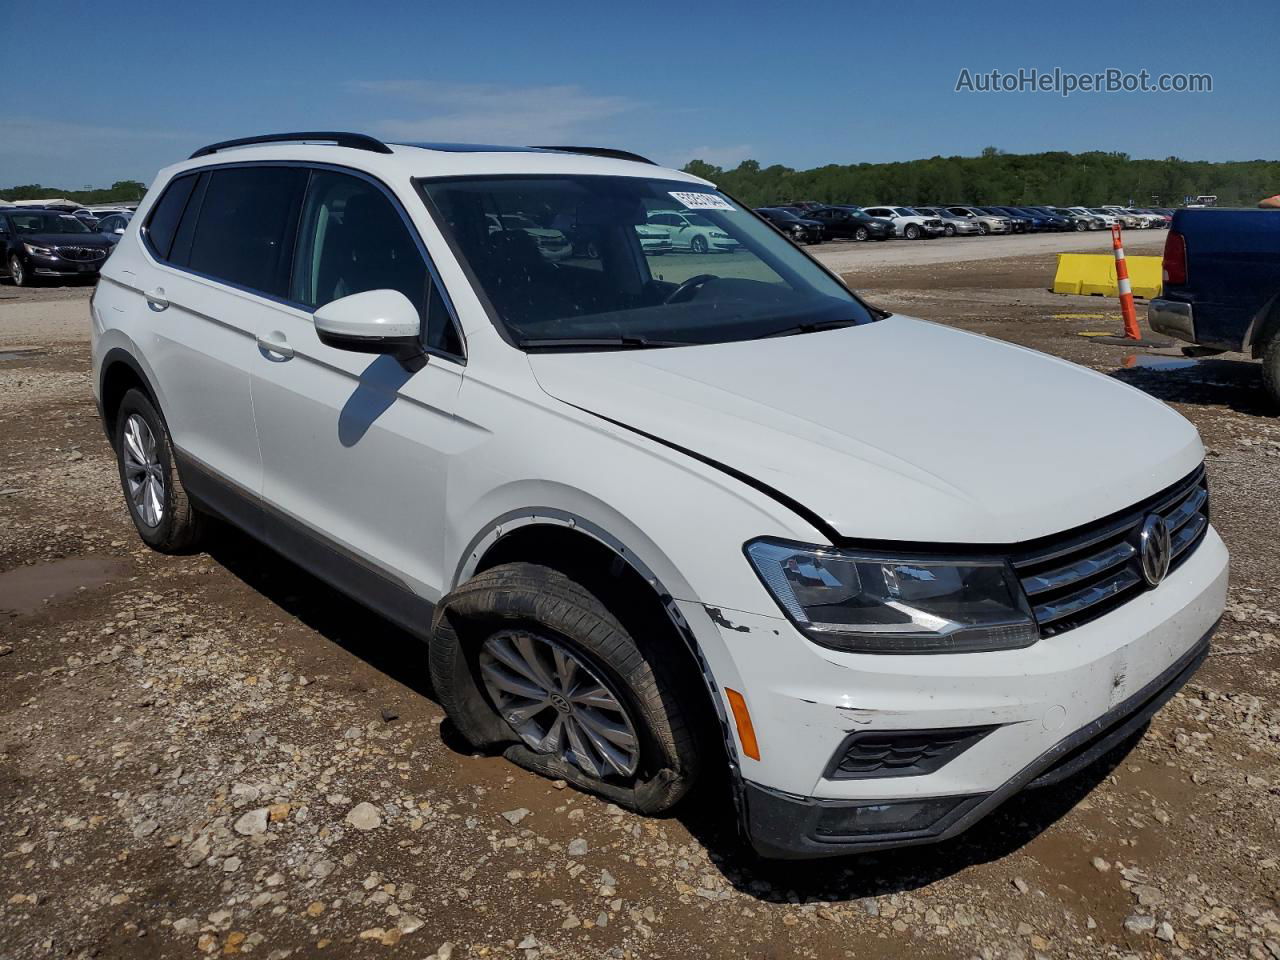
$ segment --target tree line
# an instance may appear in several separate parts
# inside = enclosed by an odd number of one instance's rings
[[[1280,193],[1280,161],[1261,160],[1222,162],[1190,161],[1171,156],[1163,160],[1135,159],[1124,153],[1110,152],[1011,154],[989,146],[978,156],[934,157],[903,162],[883,163],[832,164],[801,171],[780,165],[762,167],[756,160],[746,160],[728,171],[696,159],[684,166],[685,171],[707,179],[750,206],[806,200],[864,205],[890,203],[930,205],[942,203],[1076,205],[1094,206],[1103,204],[1180,206],[1185,196],[1216,195],[1218,206],[1254,206],[1261,198]]]
[[[138,181],[126,180],[115,182],[111,187],[82,190],[76,190],[32,184],[9,187],[0,187],[0,200],[6,201],[63,198],[86,205],[140,200],[147,189],[145,184]]]

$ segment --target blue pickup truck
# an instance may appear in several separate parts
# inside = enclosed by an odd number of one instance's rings
[[[1210,209],[1176,210],[1165,245],[1163,261],[1163,287],[1161,297],[1150,301],[1148,321],[1153,330],[1195,344],[1200,355],[1231,351],[1245,352],[1262,361],[1264,384],[1275,400],[1280,403],[1280,210]]]

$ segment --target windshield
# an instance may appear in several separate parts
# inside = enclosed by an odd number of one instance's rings
[[[562,176],[452,178],[416,181],[443,231],[467,268],[495,317],[518,345],[532,349],[720,343],[807,330],[820,325],[869,322],[873,315],[851,292],[777,232],[727,197],[697,184],[626,177]],[[635,230],[640,225],[661,230],[671,244],[641,246]],[[545,227],[557,232],[568,241],[548,244]],[[511,227],[507,218],[517,214],[531,225]]]
[[[771,219],[789,221],[801,219],[797,215],[790,211],[779,209],[769,209],[762,212]]]
[[[82,234],[92,232],[84,223],[72,214],[49,212],[20,212],[11,210],[8,215],[17,234]]]

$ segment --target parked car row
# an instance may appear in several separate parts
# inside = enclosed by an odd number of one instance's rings
[[[959,236],[1107,229],[1116,223],[1137,229],[1167,227],[1173,211],[1118,207],[985,206],[965,205],[932,206],[825,204],[808,201],[758,207],[755,212],[796,244],[817,244],[828,240],[877,241],[899,238],[914,240]],[[95,275],[130,223],[134,211],[123,207],[80,208],[68,203],[43,206],[0,206],[0,274],[23,286],[43,278]],[[545,260],[557,262],[574,258],[599,259],[598,227],[566,219],[547,221],[519,212],[486,215],[487,230],[493,243],[506,243],[514,236]],[[634,227],[646,256],[678,252],[701,254],[738,251],[742,245],[696,209],[650,209]]]
[[[1168,227],[1172,217],[1172,210],[1106,206],[1097,208],[1040,206],[971,205],[925,206],[827,204],[805,201],[756,208],[756,212],[797,243],[819,243],[832,239],[880,240],[896,237],[911,239],[1017,233],[1081,231],[1107,229],[1119,222],[1123,227],[1140,229]]]

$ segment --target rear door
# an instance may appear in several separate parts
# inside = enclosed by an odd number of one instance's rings
[[[278,310],[278,298],[286,292],[289,263],[307,171],[286,165],[226,165],[175,179],[150,216],[142,237],[157,266],[141,278],[142,309],[151,310],[155,342],[143,346],[160,382],[165,414],[179,458],[184,482],[196,498],[248,529],[259,530],[255,501],[261,491],[261,463],[252,406],[250,372],[260,357],[255,334]]]
[[[435,601],[446,578],[442,570],[447,469],[450,451],[459,448],[470,428],[453,420],[453,410],[464,372],[463,349],[451,308],[429,264],[424,246],[398,201],[376,181],[349,171],[318,167],[312,171],[300,221],[287,307],[262,320],[256,334],[268,345],[255,360],[253,378],[254,408],[263,459],[263,486],[268,542],[411,629],[425,626],[420,600]],[[339,350],[321,343],[314,330],[313,310],[341,297],[374,289],[398,289],[415,304],[422,319],[428,364],[415,372],[406,371],[393,357]]]

